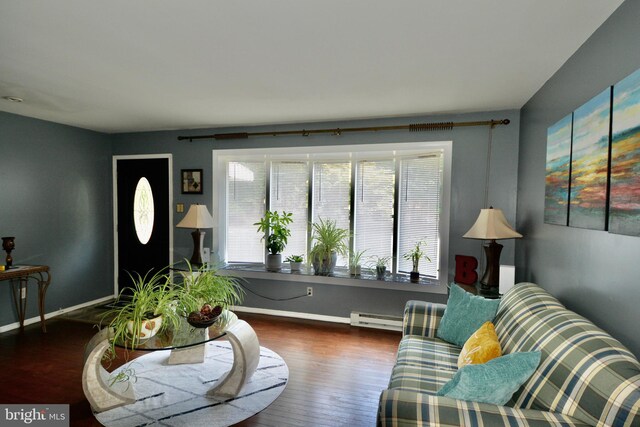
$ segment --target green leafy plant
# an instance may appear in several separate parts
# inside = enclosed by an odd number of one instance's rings
[[[285,260],[285,262],[303,262],[304,258],[303,259],[303,255],[289,255]]]
[[[136,362],[131,362],[128,366],[124,367],[116,374],[112,373],[109,377],[109,387],[113,387],[117,383],[126,383],[125,391],[129,389],[130,384],[137,382],[137,377],[135,371],[132,365]]]
[[[382,267],[386,268],[391,258],[390,256],[380,257],[382,256],[380,256],[375,255],[371,257],[371,264],[376,268],[382,268]]]
[[[191,312],[198,311],[206,304],[213,306],[220,306],[224,311],[231,306],[241,303],[244,296],[244,292],[237,277],[219,275],[218,269],[210,267],[208,268],[203,267],[194,271],[189,263],[189,272],[185,274],[186,279],[178,289],[177,302],[179,315],[186,317]]]
[[[312,224],[313,231],[312,236],[313,246],[309,254],[317,274],[329,274],[333,269],[334,264],[333,257],[339,255],[347,256],[348,250],[347,240],[349,236],[349,231],[338,227],[335,221],[331,220],[324,220],[320,218],[318,222]]]
[[[375,255],[370,258],[371,259],[376,271],[377,279],[379,280],[383,280],[385,275],[388,264],[392,258],[388,256],[383,257]]]
[[[177,291],[173,288],[168,275],[161,270],[152,275],[150,270],[144,277],[138,274],[134,276],[130,274],[133,284],[133,289],[123,289],[116,300],[115,307],[103,314],[102,320],[111,319],[107,326],[111,330],[112,353],[115,353],[115,344],[121,345],[126,348],[133,349],[144,339],[143,321],[162,316],[162,321],[159,331],[178,325],[180,318],[176,310]]]
[[[349,262],[349,266],[353,268],[361,264],[362,257],[363,257],[366,251],[366,248],[365,250],[359,251],[354,251],[350,253]]]
[[[264,217],[260,221],[252,224],[259,227],[257,231],[265,234],[264,240],[268,251],[274,255],[282,252],[287,244],[288,237],[290,237],[291,233],[287,226],[293,221],[292,217],[292,213],[288,213],[284,211],[280,215],[278,211],[271,211],[267,210]]]
[[[431,263],[431,260],[426,254],[422,247],[428,244],[423,240],[419,240],[421,241],[416,242],[414,248],[407,252],[403,256],[404,259],[412,261],[412,272],[419,272],[419,265],[420,259],[424,258]]]

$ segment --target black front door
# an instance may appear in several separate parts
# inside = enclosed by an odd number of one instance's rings
[[[135,277],[139,274],[144,277],[150,270],[152,274],[169,266],[170,260],[170,237],[169,162],[168,158],[153,158],[149,159],[117,159],[117,235],[118,263],[117,276],[119,292],[132,286],[130,274]]]

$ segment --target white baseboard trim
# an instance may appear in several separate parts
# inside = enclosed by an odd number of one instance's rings
[[[45,320],[76,310],[98,304],[105,303],[114,299],[113,295],[109,295],[111,296],[104,297],[94,300],[70,307],[65,308],[61,308],[55,312],[45,313]],[[0,326],[0,333],[16,329],[18,329],[20,325],[18,321],[7,325]],[[25,319],[24,324],[26,326],[31,324],[40,322],[40,318],[38,314],[38,316],[27,319]]]
[[[343,317],[323,315],[309,313],[278,310],[260,308],[241,306],[233,306],[231,311],[259,314],[303,319],[337,323],[350,324],[350,317]]]

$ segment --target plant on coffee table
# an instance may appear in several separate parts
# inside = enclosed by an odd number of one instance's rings
[[[116,343],[128,349],[134,349],[143,340],[149,338],[154,334],[170,327],[176,327],[181,319],[175,309],[178,293],[173,288],[168,275],[160,270],[152,275],[150,270],[144,277],[136,273],[135,276],[130,274],[133,284],[132,288],[123,289],[116,300],[114,307],[103,315],[103,321],[110,319],[107,326],[110,330],[112,346],[112,354]]]

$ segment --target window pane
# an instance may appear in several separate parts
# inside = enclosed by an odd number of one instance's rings
[[[227,169],[227,262],[264,262],[265,256],[264,242],[261,242],[262,234],[257,232],[257,227],[252,225],[265,215],[266,166],[264,162],[229,162]]]
[[[324,220],[334,220],[338,228],[350,229],[350,196],[351,166],[351,162],[315,162],[313,173],[313,222],[317,222],[321,218]],[[336,265],[339,266],[348,266],[347,257],[339,256]]]
[[[421,259],[419,269],[421,274],[438,278],[439,255],[439,219],[442,172],[442,154],[402,160],[400,173],[399,218],[399,251],[398,255],[399,271],[408,272],[412,269],[411,261],[403,259],[402,255],[412,249],[418,240],[424,240],[427,244],[425,252],[432,262]]]
[[[284,211],[292,213],[293,222],[289,226],[291,233],[283,255],[283,259],[290,255],[306,255],[307,245],[308,201],[308,191],[309,167],[307,162],[272,162],[270,186],[270,203],[272,211]]]
[[[149,182],[145,177],[141,177],[135,189],[133,207],[134,225],[137,237],[142,245],[146,245],[149,241],[153,231],[154,219],[154,204],[153,193]]]
[[[365,258],[373,256],[386,257],[392,257],[393,233],[393,217],[395,168],[393,159],[383,161],[360,161],[356,172],[355,201],[355,251],[367,250],[364,255]],[[390,262],[387,267],[391,268]]]

